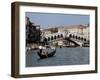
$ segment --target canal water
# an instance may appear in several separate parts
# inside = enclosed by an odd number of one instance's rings
[[[47,66],[54,66],[69,65],[76,65],[89,64],[89,47],[80,47],[72,48],[68,47],[64,47],[62,48],[58,48],[56,49],[56,53],[53,57],[42,59],[40,59],[36,52],[38,51],[30,51],[27,53],[26,54],[26,67],[32,67]]]

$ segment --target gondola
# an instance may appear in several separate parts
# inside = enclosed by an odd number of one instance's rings
[[[53,50],[55,51],[49,52],[51,53],[45,52],[43,53],[41,50],[38,52],[37,53],[41,60],[42,59],[50,57],[53,57],[55,55],[56,51],[56,49]]]

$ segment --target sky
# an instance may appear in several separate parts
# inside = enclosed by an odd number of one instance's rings
[[[26,14],[25,15],[30,18],[30,21],[35,24],[38,25],[40,25],[40,27],[45,29],[46,28],[54,27],[57,26],[55,27],[59,26],[72,25],[77,25],[84,24],[86,24],[84,25],[89,24],[90,19],[89,21],[90,17],[89,15],[85,15],[71,14],[66,14],[52,13],[42,13],[30,12],[26,12]]]

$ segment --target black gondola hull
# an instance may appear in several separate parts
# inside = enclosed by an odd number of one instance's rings
[[[50,57],[53,57],[55,55],[56,51],[55,49],[54,51],[51,51],[53,52],[46,54],[48,55],[43,55],[39,52],[37,52],[38,56],[42,59]]]

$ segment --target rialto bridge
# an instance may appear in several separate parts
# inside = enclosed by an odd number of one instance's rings
[[[55,44],[62,46],[74,46],[72,45],[77,46],[82,46],[85,44],[83,43],[88,43],[88,47],[89,45],[89,38],[88,38],[84,35],[78,35],[71,33],[70,33],[66,32],[68,33],[62,32],[58,33],[54,33],[42,36],[42,38],[44,41],[46,43],[50,45],[54,45],[52,44],[56,45]]]

